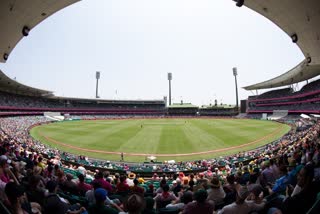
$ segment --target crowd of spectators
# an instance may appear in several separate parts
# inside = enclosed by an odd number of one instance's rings
[[[13,213],[140,213],[225,213],[306,213],[316,201],[317,195],[320,191],[320,146],[319,142],[320,122],[308,121],[313,124],[309,129],[298,131],[293,130],[279,140],[255,150],[215,159],[159,165],[151,178],[144,178],[123,162],[118,164],[126,170],[111,174],[108,170],[90,171],[86,169],[86,164],[92,164],[92,160],[85,157],[62,153],[56,149],[47,147],[29,137],[28,132],[29,127],[36,124],[49,122],[45,117],[13,117],[11,118],[0,118],[0,191],[2,206]],[[76,167],[63,164],[62,158],[64,155],[87,163]],[[200,173],[191,173],[193,168],[201,167],[205,170]],[[174,174],[165,174],[171,170],[175,170]],[[139,164],[134,167],[143,167],[143,164]],[[248,164],[243,164],[246,159]],[[189,171],[181,172],[188,168]]]
[[[320,79],[309,83],[302,87],[300,91],[298,92],[302,93],[312,91],[320,90]]]
[[[316,80],[302,87],[300,91],[293,92],[291,88],[280,89],[269,91],[258,96],[249,97],[248,101],[248,112],[259,111],[287,110],[292,111],[299,112],[314,111],[318,111],[319,109],[320,80]]]
[[[0,104],[1,110],[5,110],[5,107],[24,108],[43,108],[47,109],[51,108],[66,109],[64,108],[85,109],[159,109],[164,109],[165,105],[164,101],[119,101],[115,100],[110,102],[101,100],[77,99],[59,98],[51,96],[51,97],[28,96],[22,95],[13,94],[5,92],[0,91],[0,97],[1,95]]]
[[[298,91],[294,92],[292,88],[288,88],[278,89],[270,91],[268,91],[260,95],[256,96],[252,96],[251,99],[252,100],[268,99],[273,98],[289,97],[299,95],[306,93],[320,90],[320,79],[309,83],[305,85]]]
[[[278,89],[266,92],[260,95],[255,97],[255,99],[265,99],[272,98],[285,97],[293,95],[293,91],[292,88],[286,88],[282,89]]]
[[[320,111],[320,103],[305,103],[301,104],[284,105],[268,106],[253,106],[252,104],[248,110],[261,111],[271,111],[271,112],[275,110],[284,110],[301,112],[308,111]]]

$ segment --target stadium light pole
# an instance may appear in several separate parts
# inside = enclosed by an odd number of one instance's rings
[[[96,74],[96,98],[99,98],[98,93],[98,84],[100,77],[100,71],[97,71]]]
[[[238,91],[237,82],[237,78],[238,72],[237,74],[237,69],[235,66],[233,69],[233,74],[235,78],[235,82],[236,94],[236,107],[238,112],[239,107],[238,102]]]
[[[169,107],[171,104],[171,87],[172,73],[168,73],[169,88]]]

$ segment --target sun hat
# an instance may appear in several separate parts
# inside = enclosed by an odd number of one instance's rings
[[[11,162],[10,158],[9,160],[8,157],[5,155],[1,155],[0,157],[0,161],[3,162],[5,162],[6,161],[9,165]]]
[[[134,179],[136,177],[135,173],[132,173],[132,172],[127,176],[131,179]]]

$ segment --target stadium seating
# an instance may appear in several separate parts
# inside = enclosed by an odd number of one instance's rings
[[[283,89],[270,91],[258,96],[253,97],[249,97],[248,102],[248,106],[247,113],[251,114],[262,113],[273,113],[274,110],[288,110],[289,114],[299,114],[303,113],[308,114],[319,114],[320,112],[319,104],[320,98],[318,97],[320,93],[320,80],[317,80],[306,85],[299,91],[294,93],[289,89]]]

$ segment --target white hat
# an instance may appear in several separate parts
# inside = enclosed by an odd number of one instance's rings
[[[8,164],[12,163],[11,162],[10,158],[9,160],[8,157],[5,155],[1,155],[0,157],[0,161],[4,161],[2,160],[7,161]]]

